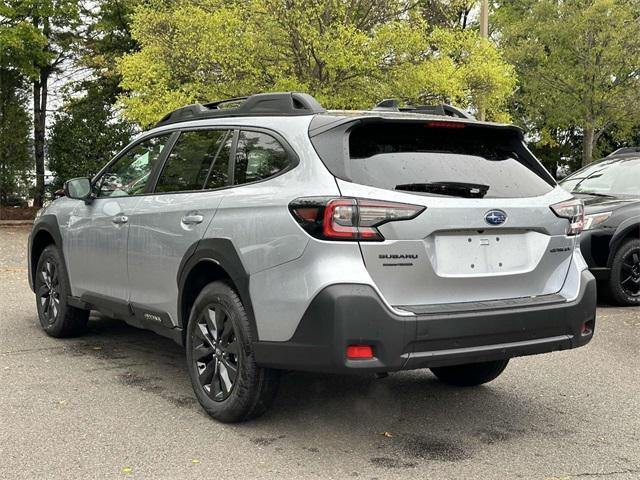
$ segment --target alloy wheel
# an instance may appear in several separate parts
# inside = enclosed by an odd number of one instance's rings
[[[60,311],[60,298],[58,269],[55,263],[47,260],[44,264],[40,273],[43,281],[39,291],[39,297],[42,309],[42,314],[44,318],[49,324],[53,324],[56,320]]]
[[[640,296],[640,248],[634,248],[625,255],[622,261],[622,266],[620,270],[620,284],[625,294],[631,297],[636,297]]]
[[[235,385],[240,365],[239,344],[234,325],[227,311],[221,306],[217,304],[211,304],[202,310],[197,320],[193,334],[192,357],[198,376],[199,383],[207,395],[213,400],[218,402],[223,401],[230,395]]]

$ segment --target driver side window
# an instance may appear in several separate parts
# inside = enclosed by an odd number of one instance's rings
[[[97,197],[114,197],[129,196],[143,193],[150,175],[164,148],[168,143],[171,133],[147,139],[137,144],[129,150],[113,164],[107,170],[97,182],[98,190]]]

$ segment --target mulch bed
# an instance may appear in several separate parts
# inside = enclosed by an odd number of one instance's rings
[[[38,208],[31,207],[29,208],[7,207],[0,207],[0,220],[11,220],[15,221],[20,220],[34,220]]]

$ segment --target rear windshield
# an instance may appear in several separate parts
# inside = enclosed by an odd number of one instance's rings
[[[506,198],[539,196],[551,191],[555,183],[523,145],[517,134],[509,129],[492,128],[465,124],[431,122],[409,123],[390,123],[386,122],[358,125],[350,132],[348,144],[349,148],[348,166],[345,170],[350,180],[357,183],[392,190],[399,190],[428,195],[446,195],[481,198]]]

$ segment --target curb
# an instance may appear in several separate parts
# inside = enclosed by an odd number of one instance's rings
[[[0,220],[0,227],[17,226],[28,226],[32,225],[34,221],[32,220]]]

